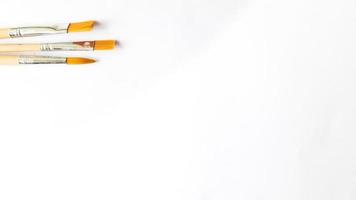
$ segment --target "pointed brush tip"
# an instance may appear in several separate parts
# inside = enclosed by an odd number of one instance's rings
[[[97,60],[86,58],[72,57],[68,57],[70,58],[67,58],[67,64],[72,65],[88,64],[95,63],[96,61]]]

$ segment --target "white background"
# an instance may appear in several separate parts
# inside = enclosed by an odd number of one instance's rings
[[[121,44],[117,51],[105,52],[71,53],[58,52],[53,55],[76,55],[100,59],[96,64],[76,67],[60,66],[0,66],[0,200],[7,200],[187,200],[246,200],[259,199],[282,200],[350,200],[356,198],[356,94],[356,2],[352,0],[300,0],[296,1],[274,0],[146,0],[89,0],[83,1],[1,0],[0,27],[89,20],[94,19],[102,23],[93,32],[67,35],[13,40],[9,42],[60,41],[95,39],[119,39]]]

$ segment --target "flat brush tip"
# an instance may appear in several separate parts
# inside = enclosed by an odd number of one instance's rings
[[[115,40],[97,40],[99,41],[95,41],[94,48],[94,50],[111,50],[115,48],[117,44],[117,41]]]
[[[74,23],[70,23],[68,27],[68,32],[84,32],[91,31],[96,23],[96,21],[92,21],[94,20],[90,21],[87,21]]]
[[[67,59],[67,64],[71,65],[75,65],[86,64],[95,63],[96,61],[92,59],[84,58],[74,57],[70,57],[68,58]]]

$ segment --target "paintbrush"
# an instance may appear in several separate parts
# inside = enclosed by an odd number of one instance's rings
[[[36,51],[86,51],[107,50],[111,50],[115,48],[117,43],[116,40],[99,40],[95,41],[86,41],[74,42],[52,43],[43,43],[21,44],[0,44],[0,52],[15,52]]]
[[[88,64],[96,62],[95,60],[86,58],[74,57],[60,57],[40,56],[36,56],[21,55],[17,56],[0,56],[0,64],[3,65],[11,65],[32,64],[66,64],[71,65]]]
[[[84,22],[72,23],[43,26],[34,26],[22,27],[10,28],[0,29],[0,38],[9,38],[28,37],[45,35],[58,34],[62,34],[74,32],[82,32],[91,31],[96,22],[94,21],[86,21]]]

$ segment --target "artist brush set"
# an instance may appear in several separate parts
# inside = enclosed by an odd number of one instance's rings
[[[38,43],[16,44],[0,44],[0,64],[8,65],[13,64],[67,64],[71,65],[80,64],[87,64],[96,62],[95,60],[87,58],[75,57],[55,57],[51,56],[25,55],[1,55],[5,52],[34,52],[57,51],[85,51],[108,50],[113,50],[116,46],[116,40],[99,40],[95,41],[78,41],[72,42],[50,43]],[[85,21],[87,22],[71,23],[61,25],[43,26],[34,26],[0,29],[0,38],[16,38],[60,34],[64,34],[76,32],[84,32],[91,31],[95,25],[95,21]]]

